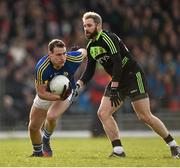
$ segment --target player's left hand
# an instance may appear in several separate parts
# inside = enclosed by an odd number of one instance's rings
[[[66,97],[69,97],[72,91],[71,83],[69,81],[69,86],[68,88],[65,84],[64,86],[62,94],[59,96],[61,96],[61,100],[64,100],[68,98]]]
[[[80,86],[77,82],[76,87],[73,91],[72,96],[70,101],[71,103],[71,105],[76,98],[77,100],[77,98],[79,95],[80,90]]]
[[[110,96],[111,106],[114,107],[115,106],[116,108],[119,104],[120,106],[121,99],[119,95],[118,88],[119,87],[111,87]]]

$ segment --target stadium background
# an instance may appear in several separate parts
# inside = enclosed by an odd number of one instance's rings
[[[0,131],[27,130],[29,111],[35,94],[34,85],[34,67],[38,59],[47,52],[47,44],[53,38],[60,38],[67,44],[68,49],[73,45],[77,45],[85,47],[86,43],[84,37],[81,20],[82,14],[86,11],[94,11],[99,13],[102,17],[104,21],[104,29],[111,30],[120,36],[133,54],[144,67],[147,77],[149,85],[152,111],[164,121],[170,129],[179,130],[180,114],[180,12],[180,1],[176,0],[110,0],[94,0],[86,1],[80,0],[76,1],[70,0],[0,0],[0,100]],[[106,83],[108,82],[109,78],[100,67],[97,67],[97,72],[92,81],[85,89],[79,98],[63,116],[58,125],[57,130],[91,130],[94,136],[102,135],[98,121],[97,123],[96,111]],[[136,122],[137,120],[128,100],[127,100],[122,109],[115,115],[121,130],[133,130],[131,129],[141,130],[146,128],[140,121]],[[77,74],[76,78],[78,78],[85,65],[85,63]]]

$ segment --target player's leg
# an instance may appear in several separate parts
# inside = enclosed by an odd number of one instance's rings
[[[132,103],[133,108],[137,115],[139,120],[143,121],[144,122],[148,125],[158,134],[163,138],[166,138],[167,137],[169,133],[167,129],[160,119],[159,119],[152,114],[150,108],[149,98],[148,97],[146,98],[142,98],[144,99],[137,100],[133,102]]]
[[[38,108],[33,105],[31,109],[30,116],[30,121],[28,126],[29,134],[33,147],[34,151],[32,156],[41,156],[43,155],[42,151],[42,147],[41,132],[40,133],[41,129],[41,128],[46,117],[47,110],[42,109]]]
[[[111,156],[117,156],[124,157],[125,155],[124,150],[121,143],[119,135],[119,129],[116,122],[113,117],[112,115],[122,104],[122,103],[117,107],[116,108],[111,106],[110,98],[106,96],[103,96],[101,102],[100,106],[98,110],[98,116],[103,125],[103,127],[105,131],[107,136],[110,140],[112,144],[113,150],[113,152]]]
[[[132,102],[132,105],[139,119],[141,120],[149,126],[159,135],[163,138],[166,143],[170,146],[172,155],[173,157],[180,158],[180,150],[176,142],[170,134],[169,132],[161,120],[152,114],[150,108],[149,97],[138,100]]]
[[[180,151],[179,147],[176,142],[173,138],[169,133],[169,132],[163,123],[160,119],[156,117],[151,113],[150,106],[149,98],[147,92],[147,82],[144,73],[140,67],[135,67],[134,71],[135,72],[131,73],[129,80],[131,84],[129,88],[129,92],[128,94],[132,101],[132,105],[139,119],[146,123],[148,125],[159,135],[163,138],[166,143],[170,146],[171,152],[173,157],[180,157]]]
[[[52,133],[53,132],[55,128],[57,123],[57,119],[64,113],[69,106],[69,102],[67,99],[64,101],[57,101],[52,104],[49,109],[47,113],[47,115],[44,127],[49,133]]]
[[[52,101],[49,101],[41,99],[40,99],[37,94],[36,96],[33,103],[30,114],[30,120],[28,128],[34,151],[32,156],[41,155],[42,155],[42,146],[41,129],[44,123],[47,113],[48,109],[52,103]]]
[[[67,99],[64,101],[57,101],[52,104],[49,109],[47,113],[47,115],[43,130],[43,151],[44,155],[48,157],[52,156],[52,151],[50,145],[50,138],[55,128],[57,123],[57,119],[64,113],[69,106],[69,100]]]
[[[103,96],[101,102],[100,106],[98,110],[98,116],[102,123],[105,131],[108,137],[111,141],[113,141],[117,139],[119,139],[119,130],[117,124],[112,115],[119,107],[115,108],[116,107],[111,107],[111,103],[109,97]]]

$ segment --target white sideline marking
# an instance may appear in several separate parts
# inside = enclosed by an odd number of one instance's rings
[[[53,135],[53,137],[58,138],[90,138],[91,136],[91,132],[88,130],[84,131],[78,130],[79,131],[75,130],[77,131],[55,131]],[[120,136],[123,137],[149,137],[158,136],[152,131],[120,131]],[[0,139],[13,138],[28,138],[28,132],[26,131],[1,131],[0,134]],[[171,135],[176,136],[180,136],[180,131],[170,131]]]

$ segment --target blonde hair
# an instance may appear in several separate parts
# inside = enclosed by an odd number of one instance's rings
[[[82,18],[83,21],[87,19],[92,18],[96,24],[102,24],[102,20],[101,16],[97,13],[95,12],[90,12],[92,11],[84,13],[83,17]]]

